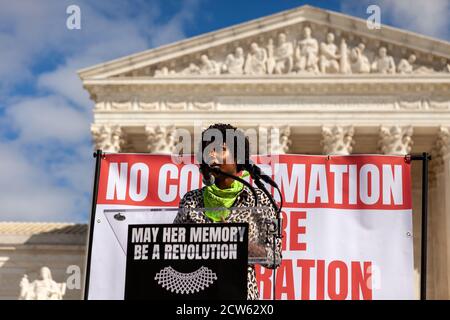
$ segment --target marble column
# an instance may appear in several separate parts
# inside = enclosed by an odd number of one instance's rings
[[[380,126],[379,131],[379,135],[378,148],[380,153],[387,155],[405,155],[410,153],[412,148],[413,142],[412,136],[413,134],[413,126],[402,126],[394,125],[392,126]],[[413,236],[414,272],[415,294],[417,299],[420,297],[420,275],[421,231],[421,195],[422,191],[421,187],[415,188],[413,185],[411,191],[413,198],[412,204],[413,222]],[[422,180],[419,175],[412,178],[413,184],[417,187],[417,182]]]
[[[450,278],[448,273],[450,266],[450,174],[449,165],[450,159],[449,155],[450,147],[450,131],[448,127],[440,127],[437,134],[435,142],[430,152],[432,159],[430,162],[429,173],[430,202],[428,227],[429,241],[428,247],[429,251],[428,258],[428,282],[430,287],[428,291],[433,299],[449,299],[450,295]]]
[[[352,125],[348,126],[322,126],[322,139],[321,144],[323,148],[323,154],[334,155],[347,155],[351,154],[353,148],[354,142],[353,137],[354,133],[354,129]]]

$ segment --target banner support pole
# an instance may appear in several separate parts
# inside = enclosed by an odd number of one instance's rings
[[[84,295],[84,300],[88,300],[89,287],[90,269],[91,259],[92,243],[95,220],[98,191],[98,185],[100,173],[101,163],[103,156],[102,150],[97,149],[92,156],[96,159],[94,177],[94,181],[92,199],[92,203],[90,220],[89,227],[89,234],[87,251],[86,256],[85,273],[84,290],[83,297]]]
[[[428,163],[431,157],[426,151],[421,154],[413,155],[406,155],[412,160],[422,160],[422,204],[421,239],[421,260],[420,283],[420,300],[427,300],[427,260],[428,226],[427,228],[428,220]]]

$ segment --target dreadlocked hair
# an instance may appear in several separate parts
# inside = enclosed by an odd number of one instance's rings
[[[231,149],[229,149],[237,166],[237,172],[243,171],[245,166],[250,162],[250,149],[248,137],[246,137],[243,131],[230,124],[217,123],[210,126],[202,132],[199,152],[197,156],[199,158],[200,166],[200,170],[204,170],[207,165],[203,156],[203,153],[206,147],[212,143],[225,143]]]

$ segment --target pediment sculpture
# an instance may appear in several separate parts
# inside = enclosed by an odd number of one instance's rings
[[[440,70],[436,70],[432,67],[418,63],[416,54],[412,53],[402,56],[394,57],[389,51],[386,45],[381,44],[371,52],[367,52],[367,45],[365,40],[355,44],[350,47],[345,36],[341,36],[339,41],[336,41],[336,34],[330,31],[325,33],[323,42],[315,38],[311,26],[304,26],[301,32],[301,36],[288,38],[285,32],[279,32],[276,37],[260,37],[258,41],[250,39],[248,46],[240,43],[230,52],[222,54],[202,53],[199,59],[192,57],[191,61],[183,67],[174,61],[169,64],[160,63],[153,72],[154,77],[179,76],[215,76],[223,74],[235,75],[308,74],[366,74],[370,73],[387,74],[415,74],[438,72],[450,72],[450,65],[447,60],[444,67]]]

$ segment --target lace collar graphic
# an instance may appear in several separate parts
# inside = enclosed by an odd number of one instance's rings
[[[170,266],[164,268],[159,272],[155,276],[155,280],[157,280],[159,285],[160,285],[167,290],[179,294],[184,294],[195,293],[203,290],[213,283],[217,279],[217,275],[211,270],[204,266],[201,267],[195,271],[190,273],[185,273],[179,272],[174,269]]]

